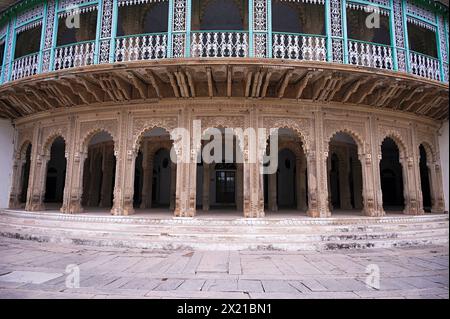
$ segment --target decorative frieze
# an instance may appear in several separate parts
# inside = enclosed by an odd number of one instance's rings
[[[21,25],[31,20],[38,18],[42,16],[44,12],[44,5],[45,4],[41,3],[23,12],[18,14],[16,18],[16,25]]]
[[[435,21],[435,17],[434,13],[430,10],[410,0],[406,0],[406,9],[408,14],[410,14],[418,16],[422,18],[430,21],[433,22]]]

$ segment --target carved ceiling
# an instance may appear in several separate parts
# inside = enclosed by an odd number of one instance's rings
[[[91,105],[100,107],[104,104],[134,102],[156,102],[162,99],[180,100],[225,97],[229,98],[278,100],[283,99],[295,100],[300,103],[304,100],[320,103],[327,103],[331,102],[362,105],[371,108],[384,108],[413,113],[439,120],[448,119],[448,85],[405,74],[337,64],[314,62],[288,62],[257,59],[209,60],[189,59],[177,60],[167,61],[144,61],[115,64],[97,65],[37,75],[0,86],[0,116],[13,119],[44,111],[72,107]]]

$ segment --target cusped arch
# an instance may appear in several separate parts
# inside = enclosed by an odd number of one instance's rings
[[[347,127],[342,127],[337,129],[330,133],[326,140],[328,148],[329,148],[331,142],[334,137],[339,133],[347,135],[352,138],[355,143],[357,146],[358,150],[358,154],[364,154],[365,152],[364,144],[364,140],[360,135],[358,132]]]
[[[292,141],[286,141],[288,142],[283,142],[278,145],[279,152],[283,150],[284,149],[286,149],[292,152],[296,157],[301,158],[303,157],[304,153],[304,151],[300,145]]]
[[[162,129],[169,134],[170,138],[172,138],[170,135],[170,130],[169,132],[166,128],[159,126],[155,125],[157,126],[150,126],[142,130],[137,137],[136,137],[134,142],[133,143],[133,149],[136,154],[138,153],[141,146],[142,141],[146,133],[158,128]],[[158,147],[157,149],[163,148],[167,148],[165,147]]]
[[[19,160],[25,160],[27,151],[29,146],[33,147],[32,146],[32,141],[27,139],[26,139],[22,141],[21,141],[20,145],[18,149],[17,158]]]
[[[425,150],[427,162],[427,164],[433,162],[433,163],[437,161],[437,158],[436,153],[434,148],[430,143],[426,141],[423,141],[418,144],[418,148],[420,149],[420,146],[423,146]]]
[[[282,128],[291,130],[295,133],[302,143],[302,148],[306,155],[311,148],[309,137],[309,121],[305,119],[298,120],[281,118],[277,119],[275,118],[271,118],[265,120],[265,126],[267,130],[271,130],[273,128],[278,129],[282,129]],[[271,133],[273,132],[267,132],[267,139]]]
[[[87,153],[90,141],[91,141],[94,136],[102,132],[104,132],[108,134],[112,139],[114,144],[114,148],[116,147],[117,143],[115,135],[108,128],[102,127],[96,127],[86,132],[86,133],[82,139],[82,144],[81,142],[83,152]]]
[[[50,156],[51,148],[56,139],[61,138],[63,139],[65,144],[67,145],[67,141],[65,136],[64,135],[61,131],[56,131],[49,134],[49,135],[45,140],[44,144],[43,145],[43,154],[46,156]]]
[[[134,122],[134,128],[132,140],[132,149],[136,154],[139,150],[142,140],[146,132],[150,131],[157,128],[160,128],[168,132],[172,140],[172,136],[171,132],[177,127],[177,118],[153,118],[151,119],[139,119]]]
[[[406,144],[401,136],[395,132],[387,132],[380,140],[379,146],[380,152],[381,155],[381,148],[384,141],[389,138],[393,140],[399,150],[400,159],[408,157],[407,148]]]

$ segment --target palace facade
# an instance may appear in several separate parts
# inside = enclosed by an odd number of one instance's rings
[[[235,211],[246,217],[255,218],[283,210],[313,217],[329,217],[340,212],[353,212],[357,215],[380,216],[391,213],[418,214],[444,212],[444,176],[440,158],[439,129],[448,119],[448,3],[425,0],[44,0],[23,0],[5,5],[0,15],[0,117],[10,119],[14,126],[14,159],[9,208],[38,211],[59,209],[63,213],[109,211],[117,216],[141,212],[166,211],[180,217],[190,217],[215,211]],[[252,128],[257,132],[256,150],[252,150],[246,138],[236,133],[219,137],[235,146],[235,156],[210,163],[198,159],[210,136],[224,131]],[[279,129],[278,168],[274,174],[260,174],[261,162],[249,162],[250,152],[256,152],[258,159],[269,152],[270,129]],[[193,138],[196,119],[201,121],[200,134],[207,138],[198,144],[192,137],[188,151],[170,132],[183,127]],[[178,157],[187,156],[192,161],[175,163],[169,159],[172,148]]]

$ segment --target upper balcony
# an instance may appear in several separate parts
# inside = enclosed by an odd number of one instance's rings
[[[0,84],[13,81],[43,73],[98,64],[181,58],[265,58],[296,61],[324,62],[353,65],[357,68],[370,68],[407,73],[433,81],[448,83],[448,7],[437,2],[422,0],[184,0],[25,0],[0,14]]]

